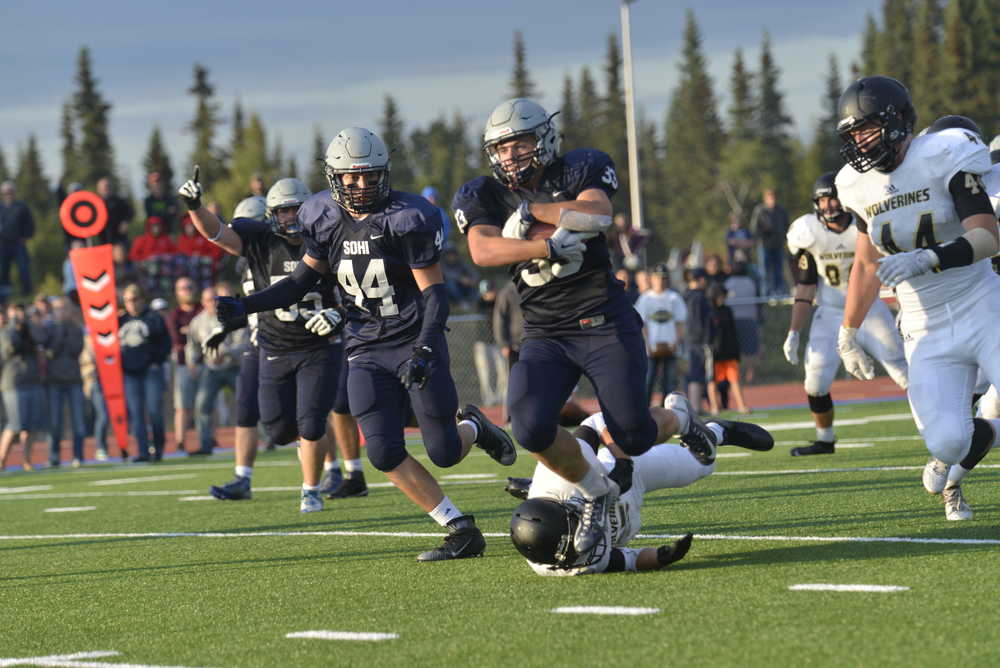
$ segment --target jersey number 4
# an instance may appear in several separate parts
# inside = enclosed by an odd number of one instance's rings
[[[929,248],[937,244],[933,228],[933,218],[932,214],[928,212],[921,215],[919,219],[914,242],[914,249]],[[882,225],[881,234],[881,245],[888,253],[893,254],[902,252],[895,242],[892,236],[891,223],[887,221]]]
[[[338,280],[341,287],[345,292],[353,297],[356,307],[369,311],[364,305],[365,299],[376,300],[381,300],[378,315],[383,317],[398,315],[399,311],[398,306],[393,299],[395,291],[388,280],[383,259],[371,259],[368,264],[364,275],[359,283],[354,270],[353,260],[342,259],[338,266]]]

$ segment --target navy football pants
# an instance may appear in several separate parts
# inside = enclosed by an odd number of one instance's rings
[[[348,390],[351,413],[355,416],[364,435],[369,460],[376,469],[386,472],[396,469],[406,458],[404,430],[407,420],[407,393],[399,379],[399,369],[412,355],[413,342],[409,341],[404,344],[356,353],[349,358]],[[431,362],[430,371],[425,388],[410,390],[409,397],[430,459],[438,467],[451,467],[460,461],[462,448],[455,418],[458,406],[457,392],[450,371],[447,347],[442,336],[440,343],[432,346],[437,358]]]
[[[236,384],[236,424],[240,427],[256,427],[260,418],[258,401],[259,353],[257,346],[252,347],[241,355],[239,372]]]
[[[559,413],[583,374],[595,387],[607,426],[615,443],[631,456],[643,454],[655,443],[657,427],[649,412],[646,390],[647,360],[640,319],[633,311],[593,330],[547,338],[528,338],[524,340],[517,363],[512,368],[509,381],[508,404],[514,436],[523,447],[532,452],[542,452],[554,442],[559,422]]]
[[[334,404],[343,349],[340,343],[309,351],[295,352],[274,352],[260,348],[258,396],[261,420],[272,442],[280,444],[290,443],[300,437],[312,441],[319,440],[326,432],[326,419]]]

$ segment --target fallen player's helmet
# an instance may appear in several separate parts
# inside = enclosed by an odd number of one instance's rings
[[[332,198],[351,214],[370,213],[380,210],[384,205],[390,194],[390,158],[389,149],[379,136],[367,129],[358,127],[352,127],[343,130],[332,140],[326,151],[324,168],[330,186]],[[349,173],[368,173],[379,175],[379,180],[362,188],[355,185],[344,186],[342,176]]]
[[[912,132],[916,121],[916,114],[908,90],[898,81],[890,77],[876,75],[859,79],[846,88],[838,103],[838,122],[836,130],[844,143],[841,149],[841,155],[857,172],[865,172],[872,169],[885,173],[891,172],[895,167],[901,145]],[[860,145],[855,141],[852,132],[870,124],[879,129],[877,137]]]
[[[284,225],[279,224],[276,212],[280,209],[301,206],[311,194],[307,185],[297,178],[285,178],[276,182],[269,190],[266,198],[267,216],[270,221],[272,229],[278,236],[290,239],[297,238],[301,235],[302,227],[297,218]]]
[[[549,115],[544,108],[534,101],[527,98],[515,98],[504,102],[494,109],[487,121],[483,137],[483,149],[487,155],[494,175],[499,181],[512,188],[517,188],[531,179],[537,171],[552,163],[558,154],[560,135],[552,120],[555,114]],[[511,170],[505,169],[497,149],[498,145],[511,139],[530,134],[536,145],[534,152],[518,161]]]
[[[240,201],[234,209],[233,219],[249,219],[263,222],[266,215],[267,207],[265,198],[261,196],[251,196]]]
[[[532,562],[543,564],[560,565],[573,562],[575,555],[573,545],[574,531],[579,518],[568,506],[551,499],[541,498],[530,498],[520,504],[513,514],[510,525],[511,540],[519,553]]]

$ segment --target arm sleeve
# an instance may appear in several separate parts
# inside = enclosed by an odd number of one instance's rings
[[[816,261],[812,254],[808,251],[804,249],[800,249],[792,258],[791,267],[791,271],[793,279],[796,284],[807,285],[818,285],[818,270]]]
[[[449,306],[446,289],[443,283],[438,283],[430,286],[422,292],[424,310],[422,326],[415,345],[419,347],[424,346],[434,349],[433,343],[443,334],[449,313]]]
[[[994,211],[980,175],[961,171],[954,175],[950,181],[948,187],[960,220],[964,220],[970,216],[984,213],[994,216]]]
[[[301,300],[305,296],[321,277],[320,273],[311,268],[305,261],[298,263],[294,271],[288,276],[265,289],[243,298],[242,302],[248,314],[274,310],[286,307]]]

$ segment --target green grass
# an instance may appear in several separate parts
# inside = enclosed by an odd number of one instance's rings
[[[804,537],[1000,538],[1000,474],[988,458],[964,486],[977,518],[970,522],[946,522],[941,503],[921,490],[919,469],[857,471],[862,467],[921,466],[927,457],[911,419],[838,427],[841,443],[876,439],[874,447],[841,450],[834,456],[790,459],[789,446],[812,439],[812,428],[775,430],[775,451],[719,460],[716,474],[688,488],[656,492],[646,498],[643,534],[699,533],[687,558],[663,572],[564,578],[535,577],[504,537],[491,538],[484,559],[418,565],[414,555],[439,543],[438,537],[335,536],[201,537],[64,537],[0,540],[0,659],[107,650],[122,654],[98,661],[179,666],[368,665],[593,666],[599,665],[832,666],[996,665],[1000,642],[990,629],[1000,609],[996,581],[999,544],[798,541]],[[75,471],[0,475],[0,535],[9,536],[167,532],[255,532],[358,531],[439,533],[439,529],[392,488],[376,487],[369,498],[327,503],[325,512],[300,517],[295,491],[262,491],[264,487],[296,486],[300,479],[293,451],[262,454],[255,476],[255,498],[250,502],[177,501],[231,477],[228,459],[180,460],[152,467],[92,467]],[[450,473],[497,473],[498,480],[446,486],[447,493],[488,532],[504,532],[515,501],[502,492],[502,470],[476,452]],[[400,639],[374,643],[286,639],[287,632],[322,629],[398,633]],[[660,607],[660,614],[634,617],[553,615],[550,609],[570,604]],[[796,583],[907,585],[909,591],[886,594],[788,591]],[[841,420],[907,412],[903,402],[838,407]],[[809,420],[804,409],[756,415],[763,424]],[[94,481],[163,475],[193,477],[95,487]],[[90,512],[44,513],[44,508],[91,505]],[[532,461],[524,453],[512,472],[529,475]],[[8,488],[51,484],[51,490],[11,493]],[[639,537],[633,545],[658,545],[667,539]],[[835,469],[843,471],[781,474],[788,470]],[[169,492],[158,496],[124,496],[154,490]],[[385,482],[369,469],[369,482]]]

